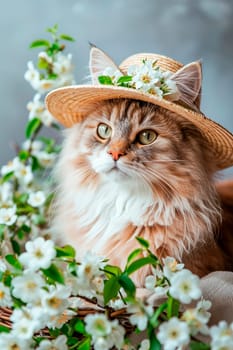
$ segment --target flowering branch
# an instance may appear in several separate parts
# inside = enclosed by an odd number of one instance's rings
[[[59,247],[54,244],[48,222],[48,213],[54,190],[50,172],[60,148],[54,139],[40,136],[44,127],[59,128],[42,101],[42,95],[54,88],[74,83],[72,56],[64,54],[64,40],[73,41],[73,37],[63,34],[58,34],[58,26],[47,29],[53,41],[41,39],[33,42],[31,48],[43,47],[44,51],[38,53],[37,68],[29,61],[25,78],[36,91],[33,101],[28,102],[29,118],[25,131],[26,141],[18,148],[16,157],[1,168],[0,189],[0,238],[1,242],[0,275],[0,308],[9,315],[9,319],[0,315],[0,349],[34,350],[54,349],[58,350],[121,349],[158,350],[163,349],[172,350],[188,347],[193,350],[222,349],[233,349],[233,324],[229,325],[224,321],[215,326],[208,327],[211,303],[201,298],[200,279],[171,257],[159,261],[150,249],[148,242],[137,236],[139,247],[130,254],[124,269],[108,264],[107,260],[88,251],[81,261],[77,261],[75,249],[71,246]],[[125,76],[105,72],[99,79],[102,84],[110,83],[144,90],[149,87],[148,79],[152,77],[154,89],[159,88],[158,94],[166,94],[165,87],[172,91],[172,85],[154,63],[145,60],[141,71],[133,69]],[[133,280],[134,272],[148,265],[152,273],[145,278],[144,298],[139,297]],[[140,332],[143,340],[136,344],[133,335]],[[200,341],[201,337],[205,336],[206,342]],[[188,305],[196,301],[196,307]],[[156,73],[160,80],[154,81]]]

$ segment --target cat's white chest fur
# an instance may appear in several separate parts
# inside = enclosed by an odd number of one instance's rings
[[[74,198],[74,207],[77,214],[77,225],[82,228],[91,227],[86,236],[91,239],[101,234],[101,240],[100,245],[102,246],[105,241],[109,240],[110,237],[123,230],[130,223],[136,226],[141,226],[144,224],[143,217],[148,208],[153,205],[153,197],[152,192],[149,186],[140,181],[125,178],[124,180],[116,174],[109,177],[103,177],[101,184],[94,191],[91,187],[78,190]]]

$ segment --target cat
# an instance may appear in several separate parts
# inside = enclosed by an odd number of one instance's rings
[[[59,243],[72,245],[76,249],[79,259],[87,251],[91,250],[109,259],[109,263],[124,267],[129,253],[140,246],[134,237],[139,236],[149,241],[151,250],[161,259],[167,256],[172,256],[185,263],[186,267],[201,277],[212,271],[221,270],[233,270],[232,254],[233,250],[232,230],[233,214],[233,183],[231,199],[227,194],[224,185],[216,185],[214,179],[217,168],[214,155],[201,131],[189,120],[173,112],[152,103],[124,98],[118,98],[91,104],[83,120],[64,131],[64,144],[55,171],[58,186],[54,209],[53,230]],[[201,73],[200,62],[182,67],[174,76],[181,94],[180,101],[191,109],[199,111],[201,88]],[[90,70],[95,84],[99,73],[105,66],[110,65],[116,69],[114,63],[101,51],[94,48],[91,55]],[[137,286],[143,286],[145,277],[150,272],[150,268],[145,268],[134,274],[133,278]]]
[[[213,175],[215,171],[214,160],[199,130],[190,122],[169,111],[149,103],[123,99],[99,103],[83,122],[75,125],[65,131],[65,140],[56,171],[60,186],[56,203],[56,214],[54,222],[55,232],[60,232],[60,242],[72,244],[79,254],[90,249],[110,259],[110,263],[123,267],[130,252],[138,246],[135,236],[140,236],[149,241],[151,249],[159,258],[170,256],[182,261],[194,272],[202,276],[213,270],[223,270],[230,269],[221,247],[216,242],[215,238],[221,219],[221,207],[213,180]],[[142,285],[144,276],[139,275],[134,277],[138,285]]]

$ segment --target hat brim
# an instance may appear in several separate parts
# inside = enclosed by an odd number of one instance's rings
[[[233,135],[223,127],[202,114],[171,101],[159,98],[155,95],[144,93],[138,90],[107,85],[94,86],[92,85],[78,85],[59,88],[49,93],[46,98],[46,104],[49,111],[58,121],[66,127],[70,127],[75,124],[81,122],[93,108],[94,104],[102,101],[123,98],[133,99],[148,102],[160,106],[177,114],[189,120],[197,127],[198,127],[208,142],[213,152],[218,170],[233,166]]]

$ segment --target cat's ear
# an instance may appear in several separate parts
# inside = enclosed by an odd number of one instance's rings
[[[103,51],[92,44],[90,44],[91,48],[90,50],[89,67],[93,84],[97,84],[99,83],[98,78],[99,75],[102,75],[104,70],[109,67],[113,68],[115,72],[115,70],[119,70],[119,68],[109,56]]]
[[[181,102],[195,110],[199,110],[200,108],[201,91],[202,79],[202,67],[200,61],[196,61],[186,65],[177,71],[176,73],[172,75],[171,79],[175,81],[180,94],[179,99]]]

